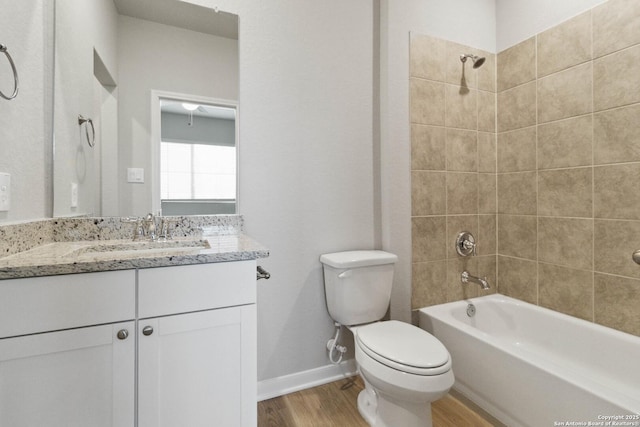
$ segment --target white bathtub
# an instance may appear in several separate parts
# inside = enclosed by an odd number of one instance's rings
[[[424,308],[419,311],[420,327],[435,335],[451,353],[455,380],[454,388],[509,427],[526,426],[536,427],[568,425],[640,425],[640,338],[497,294],[478,298]],[[470,318],[466,312],[469,301],[476,306],[476,315]],[[576,421],[583,424],[568,424]]]

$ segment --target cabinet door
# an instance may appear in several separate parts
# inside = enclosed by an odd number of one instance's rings
[[[256,318],[255,305],[241,306],[186,314],[141,320],[138,326],[139,339],[138,416],[139,427],[212,426],[234,427],[239,426],[256,427]]]
[[[134,377],[135,347],[134,322],[121,323],[10,338],[0,340],[0,426],[23,427],[103,427],[134,426]],[[119,339],[117,333],[126,329],[130,335],[124,339]]]

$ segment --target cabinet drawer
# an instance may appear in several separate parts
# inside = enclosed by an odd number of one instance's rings
[[[135,319],[135,270],[118,271],[4,280],[0,281],[0,338],[49,331]]]
[[[143,318],[232,306],[255,303],[256,299],[256,260],[240,261],[147,269],[141,269],[138,273],[138,317]]]

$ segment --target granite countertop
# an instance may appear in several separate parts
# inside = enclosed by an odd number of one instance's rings
[[[241,228],[229,227],[226,223],[222,230],[220,226],[208,227],[200,228],[200,232],[196,234],[185,233],[170,240],[153,242],[148,240],[134,241],[130,238],[111,238],[120,236],[109,229],[106,238],[96,238],[92,235],[87,235],[85,240],[63,238],[58,241],[41,241],[36,244],[0,258],[0,279],[7,279],[141,268],[145,268],[258,259],[268,257],[269,251],[242,232]],[[93,224],[81,224],[80,228],[89,228],[95,231],[96,225],[102,226],[102,222],[92,220]]]

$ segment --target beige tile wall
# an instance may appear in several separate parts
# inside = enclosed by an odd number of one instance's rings
[[[459,278],[465,268],[475,276],[487,276],[492,286],[491,293],[496,291],[497,218],[496,149],[496,58],[493,54],[432,37],[412,34],[410,50],[411,147],[412,153],[412,283],[412,308],[418,308],[479,295],[479,285],[462,285]],[[462,259],[455,251],[454,242],[459,231],[471,231],[478,240],[478,257]],[[465,52],[488,58],[481,68],[474,70],[470,59],[464,66],[458,57]]]
[[[631,260],[632,251],[640,248],[640,193],[634,184],[640,181],[640,3],[636,0],[612,0],[495,55],[433,37],[411,34],[411,55],[412,245],[413,249],[412,304],[413,309],[480,295],[479,286],[460,284],[459,275],[465,268],[475,275],[488,277],[494,291],[640,336],[640,267]],[[479,257],[461,258],[455,253],[453,242],[458,231],[471,231],[478,239]],[[477,70],[462,65],[458,55],[466,52],[487,57],[485,65]]]
[[[640,336],[640,267],[631,260],[632,251],[640,248],[640,191],[635,183],[640,182],[640,2],[636,0],[610,0],[603,4],[502,52],[497,55],[497,129],[498,254],[497,275],[499,292],[552,309]]]

